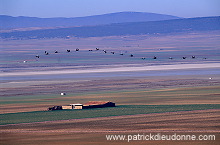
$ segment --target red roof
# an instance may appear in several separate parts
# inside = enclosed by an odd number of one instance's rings
[[[110,101],[90,101],[84,104],[85,105],[87,106],[92,105],[103,105],[109,102]]]

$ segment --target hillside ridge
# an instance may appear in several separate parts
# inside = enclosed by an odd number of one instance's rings
[[[112,13],[100,15],[87,16],[83,17],[79,17],[65,18],[66,17],[49,18],[28,17],[23,16],[15,17],[4,15],[0,15],[0,19],[1,23],[0,25],[0,29],[14,29],[18,28],[39,27],[63,27],[84,26],[90,26],[117,23],[131,22],[152,21],[169,20],[174,19],[178,19],[181,17],[178,17],[170,15],[151,13],[141,12],[118,12],[116,13]]]

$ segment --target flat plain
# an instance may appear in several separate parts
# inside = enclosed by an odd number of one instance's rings
[[[85,38],[25,40],[1,40],[0,67],[1,67],[0,78],[0,109],[1,123],[0,127],[1,139],[1,144],[71,144],[75,142],[78,144],[129,144],[125,141],[107,141],[104,135],[111,134],[163,133],[168,134],[176,133],[185,134],[216,134],[216,141],[133,141],[132,144],[214,144],[218,144],[220,136],[220,111],[220,54],[219,49],[220,43],[220,36],[218,31],[211,32],[198,32],[186,34],[144,36],[120,36]],[[97,100],[105,100],[115,102],[118,107],[89,110],[82,110],[50,112],[46,111],[48,107],[56,105],[64,105],[74,103],[83,103]],[[60,92],[65,92],[67,95],[61,97]],[[45,51],[49,52],[49,55],[45,55]],[[69,53],[65,50],[71,49]],[[79,47],[79,51],[75,50]]]

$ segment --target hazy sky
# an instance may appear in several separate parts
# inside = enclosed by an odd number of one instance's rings
[[[0,0],[0,15],[23,16],[44,17],[77,17],[95,15],[117,12],[128,11],[144,12],[148,12],[173,15],[181,17],[195,17],[216,16],[220,16],[220,0]]]

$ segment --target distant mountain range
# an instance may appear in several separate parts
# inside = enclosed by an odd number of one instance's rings
[[[180,19],[164,20],[157,21],[137,22],[132,22],[114,23],[91,26],[84,26],[64,28],[43,29],[39,30],[23,31],[17,31],[5,33],[0,33],[0,38],[21,39],[34,39],[55,38],[59,38],[82,37],[92,37],[113,36],[136,35],[143,35],[166,34],[175,33],[190,32],[207,31],[220,30],[220,17],[219,16],[215,17],[211,17],[191,18]]]
[[[173,16],[169,15],[159,14],[154,13],[134,12],[120,12],[116,13],[113,13],[101,15],[89,16],[84,17],[66,18],[47,18],[27,17],[22,17],[24,16],[16,17],[8,16],[4,15],[0,15],[0,29],[4,30],[7,29],[25,28],[34,27],[63,27],[85,26],[97,25],[110,24],[114,23],[135,22],[140,22],[155,21],[168,20],[175,19],[179,19],[180,17]]]

